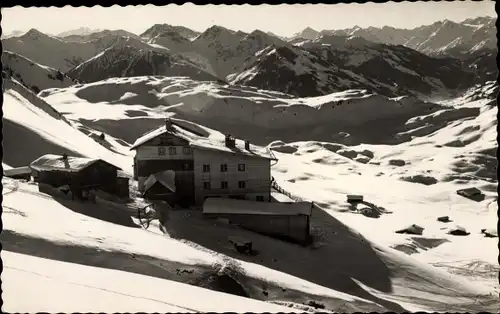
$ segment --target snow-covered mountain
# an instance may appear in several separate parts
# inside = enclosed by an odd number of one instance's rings
[[[79,28],[70,30],[62,32],[56,35],[56,37],[60,37],[61,38],[69,36],[83,36],[88,35],[94,33],[100,32],[102,30],[98,29],[92,29],[88,27],[81,27]]]
[[[265,89],[271,89],[302,97],[313,96],[355,88],[363,89],[389,96],[411,95],[430,96],[434,94],[453,95],[455,91],[464,90],[473,84],[474,74],[463,69],[459,61],[452,59],[436,59],[402,46],[392,46],[370,42],[361,37],[324,35],[313,41],[303,41],[292,47],[287,46],[277,47],[270,46],[258,52],[246,61],[243,70],[228,77],[228,81],[234,84],[243,84]]]
[[[167,24],[155,24],[139,36],[148,40],[158,37],[162,37],[165,33],[169,34],[176,33],[182,37],[191,40],[197,37],[200,33],[183,26],[174,26]]]
[[[348,29],[334,30],[324,30],[320,32],[323,34],[362,37],[370,41],[394,45],[402,45],[432,56],[440,56],[445,55],[457,57],[463,56],[481,49],[496,49],[496,28],[495,24],[496,18],[490,17],[477,17],[479,18],[468,19],[459,23],[447,20],[436,22],[430,25],[426,25],[411,29],[399,29],[387,26],[380,28],[373,27],[361,28],[357,26]]]
[[[58,36],[63,40],[69,42],[89,42],[94,41],[100,39],[114,37],[122,37],[135,39],[140,40],[139,36],[133,33],[123,30],[95,30],[97,31],[92,31],[88,33],[80,34],[75,34],[64,36]]]
[[[69,70],[67,75],[81,82],[93,82],[115,77],[127,77],[152,75],[171,76],[184,76],[202,80],[217,80],[217,78],[206,72],[188,59],[181,56],[172,54],[167,51],[155,51],[154,49],[142,48],[131,45],[126,41],[114,45],[88,60]]]
[[[42,90],[50,88],[56,88],[67,87],[75,84],[75,81],[56,69],[41,65],[29,59],[14,53],[4,50],[2,56],[3,71],[6,76],[14,78],[22,84],[36,93],[40,92]]]
[[[112,46],[121,42],[127,42],[127,44],[142,48],[165,50],[162,46],[160,48],[151,46],[135,38],[125,37],[120,36],[108,31],[99,32],[94,39],[90,41],[68,41],[44,34],[34,29],[32,29],[22,36],[7,39],[2,42],[4,49],[23,56],[30,59],[39,64],[51,67],[63,72],[68,70],[93,57],[104,50]],[[90,38],[96,34],[90,34]]]
[[[12,37],[2,41],[4,49],[18,54],[28,58],[40,64],[54,68],[63,72],[70,68],[91,57],[96,53],[96,49],[90,45],[79,43],[71,43],[65,42],[58,38],[47,35],[35,29],[32,29],[25,34],[19,37]]]
[[[303,30],[302,31],[295,34],[290,38],[290,40],[303,39],[313,40],[317,38],[320,34],[321,33],[315,30],[310,27],[308,27]]]

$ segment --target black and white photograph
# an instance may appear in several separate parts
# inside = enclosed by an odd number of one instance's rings
[[[500,312],[497,150],[497,18],[494,1],[422,1],[414,2],[254,5],[160,5],[31,7],[15,6],[1,8],[3,122],[2,199],[2,312],[130,312],[343,313],[366,312]]]

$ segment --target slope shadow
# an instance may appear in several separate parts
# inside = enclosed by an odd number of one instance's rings
[[[29,165],[34,160],[45,154],[55,154],[62,155],[65,153],[72,156],[83,157],[82,155],[75,151],[66,148],[50,141],[41,136],[37,133],[22,125],[13,121],[7,119],[3,119],[3,153],[4,151],[3,162],[13,167],[17,167]]]
[[[120,139],[128,143],[134,143],[136,139],[143,135],[143,134],[156,128],[160,125],[162,119],[154,118],[147,118],[139,117],[132,119],[123,119],[119,120],[103,119],[96,120],[80,119],[78,121],[87,127],[110,135],[115,138]]]
[[[356,279],[368,286],[383,292],[390,293],[392,289],[389,269],[373,249],[370,244],[339,221],[321,209],[315,206],[311,217],[312,233],[315,242],[314,247],[305,247],[243,230],[225,223],[203,219],[200,213],[192,212],[187,220],[185,214],[172,211],[164,225],[168,234],[173,237],[187,240],[204,247],[240,260],[262,265],[338,291],[357,296],[377,303],[390,310],[401,312],[407,311],[402,307],[394,302],[381,299],[367,292],[350,278]],[[255,256],[250,256],[237,253],[228,242],[228,237],[237,234],[241,235],[252,242],[259,254]]]
[[[0,235],[0,239],[2,244],[2,249],[13,252],[23,254],[60,261],[84,265],[124,271],[170,280],[181,282],[189,282],[208,270],[200,266],[188,266],[195,272],[178,272],[186,266],[186,265],[172,261],[164,260],[147,255],[126,253],[126,252],[103,250],[94,247],[90,247],[61,242],[54,242],[47,239],[40,238],[22,234],[9,230],[3,230]]]
[[[89,202],[80,201],[76,200],[70,200],[59,197],[54,197],[53,199],[60,204],[71,211],[97,219],[126,227],[137,228],[141,227],[135,224],[127,209],[120,210],[119,208],[112,207],[112,206],[98,201],[96,204]]]

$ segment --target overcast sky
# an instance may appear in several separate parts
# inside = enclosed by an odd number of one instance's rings
[[[162,23],[185,26],[198,31],[202,31],[214,24],[237,30],[250,32],[256,29],[273,32],[279,35],[288,36],[300,31],[308,26],[318,30],[347,28],[355,26],[366,27],[372,26],[379,27],[387,25],[399,28],[411,28],[441,20],[461,21],[471,17],[486,16],[495,16],[494,1],[456,1],[422,2],[382,3],[319,5],[312,4],[240,6],[214,5],[197,6],[192,4],[176,5],[169,5],[161,7],[151,6],[120,7],[116,6],[109,7],[75,8],[68,6],[61,8],[28,8],[18,7],[2,9],[2,26],[4,33],[8,34],[15,30],[24,31],[35,28],[43,32],[56,35],[61,32],[85,26],[94,29],[123,29],[139,34],[154,24]]]

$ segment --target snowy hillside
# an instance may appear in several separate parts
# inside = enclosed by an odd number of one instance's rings
[[[3,144],[4,150],[3,163],[12,167],[26,166],[34,160],[42,155],[49,153],[61,154],[65,153],[80,156],[96,157],[105,159],[129,172],[131,171],[129,150],[110,136],[104,145],[98,143],[84,133],[80,129],[90,134],[91,130],[76,122],[70,122],[57,110],[16,81],[4,80],[3,125]]]
[[[279,128],[293,129],[309,140],[275,142],[270,145],[279,159],[272,172],[278,183],[295,196],[316,202],[312,223],[317,247],[306,252],[295,246],[242,231],[260,249],[260,256],[236,262],[245,269],[247,279],[242,282],[248,292],[255,278],[267,278],[287,290],[291,289],[303,294],[314,293],[317,301],[327,305],[326,309],[334,311],[411,311],[498,310],[497,298],[491,294],[497,289],[495,258],[497,239],[485,238],[479,230],[494,228],[496,174],[493,161],[496,148],[496,107],[493,98],[497,87],[493,84],[471,90],[462,97],[436,105],[423,103],[411,98],[385,99],[360,90],[353,90],[321,97],[298,99],[274,92],[197,82],[179,78],[122,78],[56,90],[46,90],[41,95],[71,120],[102,130],[116,138],[125,139],[131,131],[158,124],[167,107],[179,117],[192,117],[206,125],[215,125],[223,114],[227,121],[226,130],[239,137],[243,131],[242,121],[253,124],[251,131],[256,132],[266,123],[268,136],[278,138],[285,134]],[[89,246],[96,241],[85,236],[89,223],[106,225],[92,227],[95,238],[100,238],[100,250],[119,249],[140,256],[147,255],[162,259],[163,269],[168,269],[171,262],[184,263],[192,253],[200,261],[188,266],[195,270],[226,254],[239,258],[223,245],[224,227],[210,227],[193,215],[185,229],[181,227],[186,221],[183,215],[173,215],[167,229],[191,244],[183,248],[184,243],[165,237],[147,240],[141,237],[157,237],[153,233],[131,228],[127,230],[85,217],[87,224],[69,222],[80,217],[65,213],[66,227],[50,234],[32,226],[30,220],[37,216],[26,206],[20,206],[19,197],[27,202],[29,185],[22,185],[19,192],[5,196],[5,205],[25,213],[27,218],[19,217],[7,225],[12,226],[7,243],[17,243],[17,250],[27,250],[28,240],[21,241],[15,234],[61,241],[82,241],[80,245]],[[349,138],[348,130],[357,130],[361,134],[376,133],[369,123],[378,121],[393,126],[400,120],[407,132],[399,132],[399,144],[381,145],[374,139],[371,145],[344,146],[335,140],[317,141],[318,130],[301,121],[309,119],[320,124],[329,120],[331,126],[345,121],[340,130]],[[456,189],[477,185],[486,195],[485,201],[474,202],[455,194]],[[398,235],[393,232],[410,224],[417,224],[425,228],[423,236]],[[367,204],[351,209],[345,200],[347,194],[363,194]],[[268,282],[269,300],[288,302],[293,301]],[[467,229],[469,236],[454,236],[446,233],[457,224]],[[117,244],[110,232],[123,235],[131,233],[125,244]],[[440,223],[436,217],[449,215],[453,223]],[[157,100],[141,100],[154,89]],[[154,250],[168,245],[177,245],[178,249]],[[66,210],[63,205],[56,208],[58,218]],[[207,254],[199,245],[219,254]],[[41,202],[39,195],[29,195],[34,201]],[[406,113],[397,113],[398,106]],[[146,247],[138,242],[152,244]]]
[[[29,59],[14,53],[7,51],[3,51],[2,58],[3,71],[10,77],[14,78],[22,84],[36,93],[44,89],[50,88],[67,87],[76,83],[72,79],[55,69],[41,65]]]
[[[172,54],[165,50],[156,51],[151,49],[128,45],[128,40],[108,48],[99,54],[71,69],[67,73],[67,75],[81,82],[93,82],[114,77],[127,77],[149,75],[176,76],[184,76],[202,80],[217,80],[217,78],[206,72],[196,64],[190,60],[179,55]]]
[[[398,132],[406,130],[405,122],[413,116],[437,111],[440,107],[436,104],[424,102],[412,97],[393,99],[369,93],[363,90],[352,90],[311,98],[294,98],[290,95],[243,86],[222,85],[216,82],[200,82],[185,78],[136,77],[132,78],[115,78],[104,81],[62,89],[44,90],[40,95],[59,110],[68,113],[71,119],[73,113],[92,127],[106,127],[108,131],[118,128],[114,136],[123,135],[122,139],[130,143],[147,130],[158,123],[156,119],[163,116],[165,111],[169,111],[184,119],[199,123],[220,131],[265,144],[273,140],[298,141],[313,138],[325,141],[333,140],[350,143],[375,141],[374,136],[379,138],[375,142],[391,143],[401,140],[396,137]],[[94,104],[105,103],[114,104],[102,108],[98,117],[88,110],[87,101]],[[380,125],[391,121],[391,128],[381,128]],[[352,135],[348,137],[342,135],[345,130]],[[127,124],[125,134],[120,130]],[[365,125],[365,129],[359,129],[358,125]],[[131,121],[141,121],[137,123],[128,125]],[[292,128],[297,132],[288,132]]]

